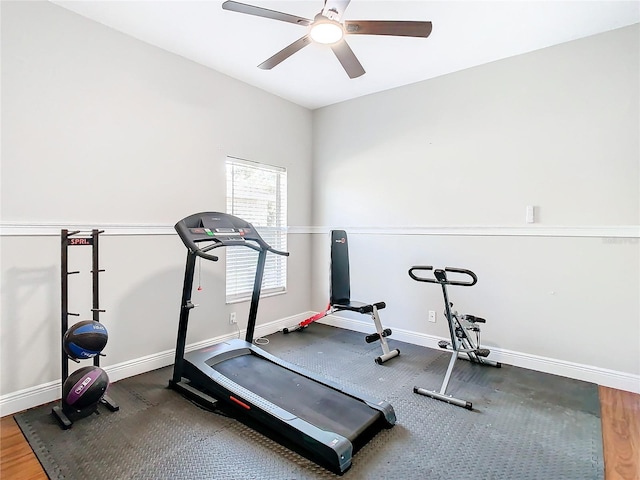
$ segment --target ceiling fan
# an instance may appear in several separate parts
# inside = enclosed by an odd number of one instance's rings
[[[357,78],[366,72],[344,38],[348,35],[382,35],[416,37],[428,37],[432,30],[432,23],[428,21],[340,20],[351,0],[324,0],[324,7],[313,20],[256,6],[229,0],[222,4],[222,9],[286,22],[308,27],[307,34],[289,45],[262,63],[257,67],[267,70],[271,69],[312,42],[329,45],[350,78]]]

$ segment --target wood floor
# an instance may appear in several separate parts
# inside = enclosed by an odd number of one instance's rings
[[[640,480],[640,395],[599,386],[605,466],[605,480]]]
[[[48,478],[17,424],[11,415],[1,418],[0,429],[0,479],[5,480],[37,480],[41,479],[45,480]]]
[[[604,451],[605,473],[605,480],[640,480],[640,395],[599,386]],[[0,423],[0,480],[46,480],[47,477],[36,457],[20,430],[12,416],[2,417]]]

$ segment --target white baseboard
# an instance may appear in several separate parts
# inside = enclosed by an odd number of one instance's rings
[[[57,400],[61,398],[61,380],[57,380],[0,396],[0,416],[9,415]],[[165,351],[113,365],[103,367],[109,377],[110,383],[174,364],[175,349]],[[294,326],[310,316],[304,313],[256,326],[254,338],[258,338],[276,332],[287,326]],[[220,336],[186,346],[186,351],[188,352],[234,338],[244,338],[246,331],[242,330],[238,332]]]
[[[632,374],[517,352],[492,347],[490,358],[501,363],[590,382],[600,385],[636,393],[640,393],[640,375]],[[0,396],[0,416],[5,416],[57,400],[61,397],[60,380],[57,380]],[[105,368],[111,383],[173,364],[175,351],[172,349],[110,366]],[[255,338],[265,336],[295,325],[316,313],[311,311],[256,326]],[[437,343],[444,338],[394,328],[393,339],[438,350]],[[371,322],[356,320],[332,314],[322,319],[319,323],[365,333],[371,333]],[[245,330],[238,333],[220,336],[186,346],[188,352],[234,338],[244,338]]]
[[[604,386],[640,394],[640,375],[610,370],[594,366],[586,365],[493,347],[491,347],[490,359],[508,365],[515,366],[589,382]],[[404,342],[440,350],[438,346],[438,341],[449,339],[400,329],[394,328],[392,338]],[[371,333],[371,322],[352,319],[334,314],[323,318],[319,323],[364,333]]]

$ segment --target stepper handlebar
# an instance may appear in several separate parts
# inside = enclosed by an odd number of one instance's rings
[[[466,269],[451,267],[446,267],[443,269],[434,269],[433,266],[412,266],[408,272],[409,276],[414,280],[429,283],[434,283],[443,285],[466,286],[474,286],[477,282],[477,277],[474,272]],[[469,276],[471,280],[464,281],[460,280],[452,280],[447,278],[446,272],[461,274]],[[415,271],[433,271],[434,278],[428,278],[416,275]]]

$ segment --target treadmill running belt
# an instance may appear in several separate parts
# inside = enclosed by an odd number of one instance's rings
[[[342,393],[255,355],[248,354],[231,358],[216,364],[212,368],[243,387],[248,389],[272,403],[321,429],[339,434],[353,442],[359,434],[381,417],[381,413],[360,400]]]

